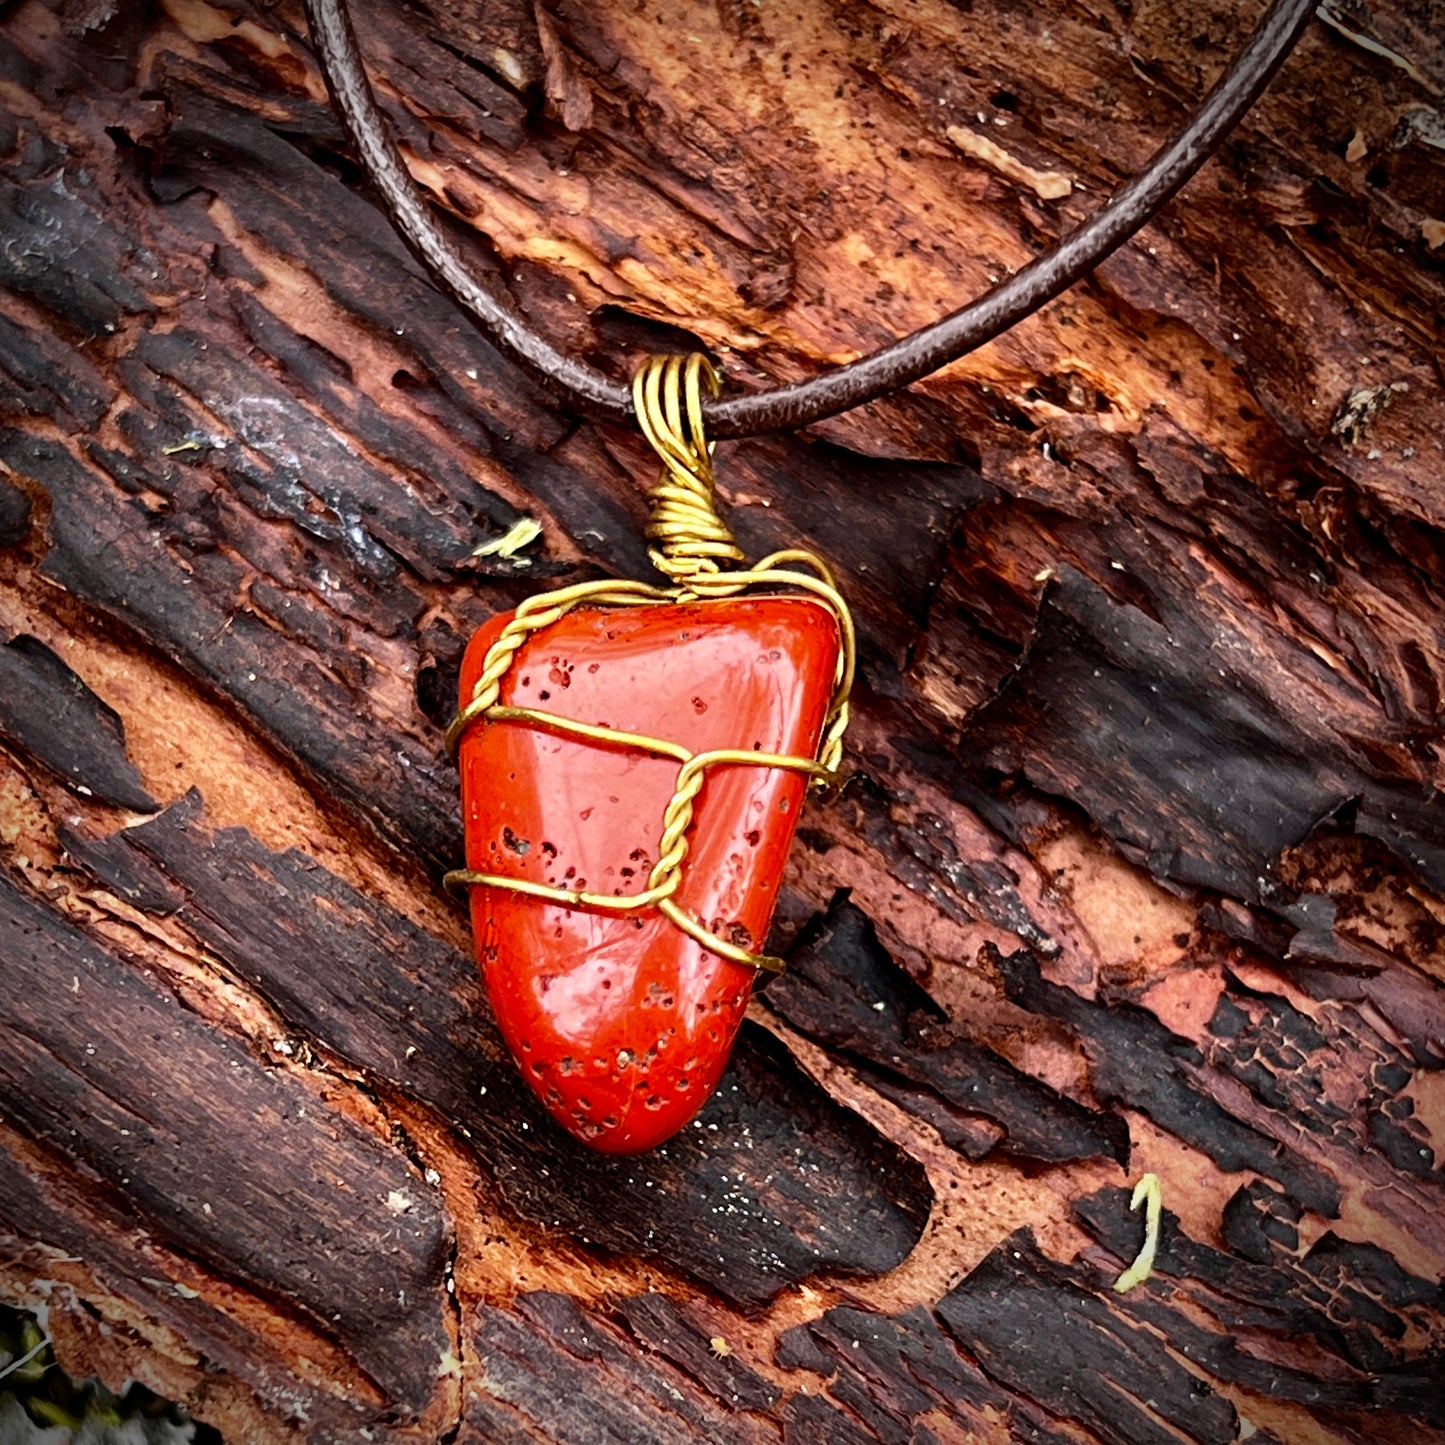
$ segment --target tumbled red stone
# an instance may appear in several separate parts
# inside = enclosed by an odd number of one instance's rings
[[[478,955],[497,1021],[526,1081],[561,1125],[598,1150],[628,1154],[658,1145],[688,1123],[718,1084],[749,998],[755,970],[723,958],[686,935],[654,908],[614,915],[478,885],[470,893]],[[726,748],[814,757],[834,683],[840,632],[830,611],[807,597],[742,598],[635,608],[578,608],[524,642],[501,685],[499,703],[673,741],[695,753]],[[678,760],[557,734],[516,721],[478,721],[464,734],[459,753],[468,868],[594,894],[624,895],[645,890],[678,774]],[[757,953],[762,950],[806,787],[804,775],[775,768],[727,765],[710,770],[695,804],[689,852],[675,901],[721,938]],[[489,647],[511,616],[494,618],[473,639],[463,665],[460,699],[468,703]]]

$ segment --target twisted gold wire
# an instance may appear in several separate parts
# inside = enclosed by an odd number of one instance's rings
[[[718,749],[696,754],[671,741],[563,719],[554,714],[526,708],[494,707],[487,715],[487,722],[516,721],[596,741],[671,756],[682,760],[672,796],[664,811],[659,857],[642,892],[629,895],[602,895],[465,869],[454,870],[446,875],[443,883],[453,891],[479,885],[503,888],[567,906],[609,912],[626,912],[655,906],[682,929],[715,953],[760,969],[781,973],[784,961],[768,955],[754,954],[716,937],[670,900],[682,881],[682,867],[689,850],[687,835],[692,823],[694,802],[710,769],[725,765],[759,766],[804,772],[815,778],[833,779],[817,760],[736,749]]]
[[[653,907],[708,950],[737,963],[781,973],[783,960],[752,952],[719,938],[674,901],[688,853],[695,800],[710,769],[720,766],[761,766],[805,773],[813,785],[836,783],[849,712],[848,700],[856,669],[856,636],[851,614],[827,565],[807,549],[780,549],[746,570],[729,567],[744,557],[716,510],[711,446],[702,432],[702,389],[718,394],[718,374],[704,356],[648,358],[634,376],[634,398],[639,422],[665,467],[650,495],[652,510],[646,534],[659,544],[648,555],[673,585],[606,580],[574,584],[523,601],[489,648],[470,698],[446,730],[447,751],[455,759],[465,732],[478,722],[525,724],[584,740],[672,757],[680,764],[672,795],[664,810],[657,860],[641,893],[626,895],[595,894],[465,869],[448,872],[444,881],[451,890],[487,885],[571,907],[618,913]],[[696,753],[670,740],[580,722],[536,709],[501,705],[499,688],[524,643],[580,605],[629,607],[724,599],[757,585],[793,587],[816,596],[832,612],[839,627],[840,646],[832,696],[815,759],[724,748]]]
[[[455,761],[460,739],[469,726],[497,703],[501,681],[510,668],[517,651],[532,633],[551,625],[581,602],[592,602],[597,605],[653,605],[676,600],[673,592],[641,582],[603,580],[571,585],[527,598],[518,608],[489,649],[470,701],[453,719],[444,737],[448,755]]]

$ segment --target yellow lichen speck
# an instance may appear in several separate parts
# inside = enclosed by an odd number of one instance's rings
[[[1162,1197],[1159,1176],[1147,1172],[1135,1187],[1130,1204],[1130,1210],[1137,1210],[1142,1202],[1146,1204],[1145,1237],[1143,1245],[1133,1264],[1117,1278],[1113,1287],[1115,1292],[1124,1293],[1134,1288],[1151,1275],[1158,1247],[1161,1221]]]
[[[542,533],[542,527],[535,519],[524,517],[502,536],[480,546],[471,554],[476,557],[495,556],[510,559],[520,550],[536,540]]]

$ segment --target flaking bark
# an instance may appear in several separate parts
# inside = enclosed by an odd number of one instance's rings
[[[437,883],[460,849],[455,777],[440,748],[464,643],[481,621],[545,584],[648,571],[641,529],[652,466],[638,437],[576,419],[494,354],[426,281],[372,204],[325,99],[297,5],[195,0],[129,6],[25,0],[0,18],[0,1296],[48,1309],[68,1369],[142,1380],[239,1441],[1233,1441],[1445,1440],[1439,1370],[1445,1355],[1445,830],[1438,800],[1442,681],[1445,26],[1436,7],[1329,7],[1247,123],[1166,214],[1072,293],[941,377],[803,435],[725,445],[718,460],[731,522],[749,555],[804,542],[837,566],[859,621],[862,667],[844,789],[805,816],[772,943],[794,970],[762,995],[723,1090],[677,1144],[632,1162],[594,1159],[551,1132],[512,1072],[480,997],[463,913]],[[355,4],[364,49],[412,166],[497,285],[559,344],[621,374],[646,350],[707,346],[741,386],[801,375],[932,319],[1064,233],[1180,123],[1254,19],[1230,5],[927,5]],[[1166,1220],[1155,1277],[1125,1296],[1110,1288],[1141,1239],[1126,1187],[1146,1169],[1161,1176]],[[509,559],[479,551],[528,516],[543,536]]]

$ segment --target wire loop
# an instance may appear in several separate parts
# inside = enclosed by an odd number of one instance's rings
[[[648,551],[654,566],[677,585],[706,580],[745,558],[717,511],[712,457],[714,448],[704,435],[702,396],[704,387],[713,398],[721,392],[720,377],[710,361],[699,352],[688,356],[656,356],[646,359],[635,374],[633,384],[634,407],[642,431],[663,461],[663,475],[650,495],[652,512],[645,533],[654,544]]]

